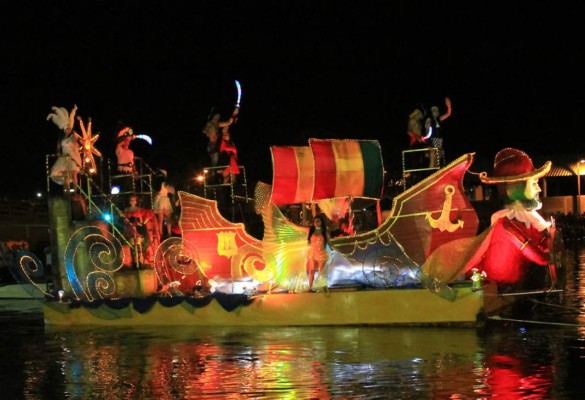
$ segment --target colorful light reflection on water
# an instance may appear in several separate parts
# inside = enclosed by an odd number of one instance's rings
[[[178,327],[127,329],[45,329],[38,308],[16,313],[14,305],[0,299],[0,387],[5,398],[45,399],[80,398],[121,399],[184,399],[197,398],[302,399],[389,398],[412,399],[468,399],[498,397],[507,399],[532,398],[575,398],[585,392],[585,382],[580,378],[585,359],[582,280],[583,251],[567,254],[575,265],[567,264],[566,289],[554,308],[545,303],[556,299],[544,298],[530,310],[525,321],[493,321],[485,329],[360,327],[316,328],[192,328]]]

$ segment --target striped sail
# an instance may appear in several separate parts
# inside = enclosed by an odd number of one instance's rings
[[[372,198],[381,198],[383,186],[383,165],[381,149],[378,141],[370,140],[328,140],[310,139],[309,143],[313,153],[315,170],[314,187],[312,198],[313,201],[330,198],[348,196]]]
[[[297,204],[311,201],[314,181],[314,162],[312,152],[309,146],[296,147],[290,146],[271,146],[273,168],[272,202],[277,205]]]
[[[382,196],[383,180],[383,165],[380,145],[376,140],[329,140],[309,139],[310,146],[295,147],[291,146],[271,146],[273,168],[272,203],[279,205],[293,204],[347,196],[374,198],[378,199]]]

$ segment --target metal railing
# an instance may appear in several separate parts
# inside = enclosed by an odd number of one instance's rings
[[[138,174],[118,175],[114,175],[108,174],[108,181],[110,189],[110,193],[105,192],[100,185],[96,183],[92,177],[83,170],[77,172],[78,176],[77,180],[73,179],[73,175],[72,171],[65,171],[64,182],[61,189],[64,196],[70,197],[76,194],[80,194],[87,204],[87,208],[84,213],[84,218],[91,216],[97,216],[109,224],[112,233],[124,244],[133,249],[135,254],[139,245],[136,240],[132,241],[116,226],[116,219],[126,226],[130,226],[131,222],[126,217],[123,211],[116,203],[116,199],[111,193],[112,181],[120,177],[132,177],[134,184],[133,189],[140,189],[134,192],[134,194],[149,195],[150,204],[153,204],[152,178],[154,171],[144,162],[140,159],[136,159],[140,167]],[[52,188],[57,184],[51,184],[51,159],[61,157],[69,157],[65,155],[50,154],[46,156],[47,195],[51,195]],[[139,257],[136,256],[136,264],[139,269],[140,266]],[[108,219],[102,218],[107,214],[111,217]]]
[[[125,181],[130,183],[128,190],[120,191],[119,194],[124,195],[135,194],[141,197],[147,196],[151,207],[153,206],[154,202],[153,177],[156,175],[155,171],[141,158],[135,156],[134,161],[136,168],[136,173],[112,173],[113,166],[109,159],[108,162],[108,180],[110,191],[116,186],[120,187],[120,185]]]
[[[217,190],[221,188],[229,188],[230,192],[230,199],[232,204],[234,204],[236,200],[243,200],[247,202],[251,200],[248,196],[246,171],[244,166],[238,164],[239,174],[233,174],[231,171],[231,166],[227,165],[223,166],[208,167],[204,169],[203,189],[204,197],[207,198],[213,194],[212,198],[217,199]],[[243,190],[243,196],[236,193],[236,192],[239,187]],[[230,171],[227,176],[222,173],[226,170]]]
[[[411,174],[419,172],[435,171],[441,168],[440,163],[440,153],[438,147],[427,147],[429,148],[413,149],[402,151],[402,161],[403,179],[404,191],[407,187],[407,179]],[[424,166],[420,163],[415,162],[414,165],[409,165],[407,159],[411,154],[414,157],[419,157],[417,153],[428,153],[428,166]]]

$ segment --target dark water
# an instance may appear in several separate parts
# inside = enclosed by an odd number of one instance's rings
[[[361,399],[578,399],[585,395],[585,284],[580,284],[584,277],[585,251],[568,249],[565,254],[564,293],[535,297],[526,308],[522,319],[489,321],[484,329],[454,328],[403,328],[375,327],[242,329],[238,328],[173,328],[45,329],[40,310],[35,301],[0,300],[0,396],[5,399]]]

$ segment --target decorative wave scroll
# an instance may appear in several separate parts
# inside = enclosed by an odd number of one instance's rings
[[[163,275],[170,279],[178,274],[184,276],[192,275],[198,272],[204,274],[204,272],[201,268],[199,262],[199,258],[196,247],[191,243],[180,238],[176,237],[172,237],[163,241],[156,250],[155,257],[155,269],[158,281],[164,285]]]
[[[35,279],[42,278],[44,277],[44,268],[42,263],[34,253],[28,250],[20,250],[17,254],[17,262],[16,266],[10,266],[10,270],[16,281],[22,284],[31,284],[42,293],[47,296],[55,297],[39,286],[35,281]]]
[[[65,250],[65,266],[66,274],[74,294],[78,300],[87,301],[92,301],[97,298],[114,297],[116,289],[112,274],[122,268],[124,261],[124,254],[120,241],[110,233],[95,226],[85,226],[74,232]],[[94,270],[83,270],[81,266],[90,268]]]

